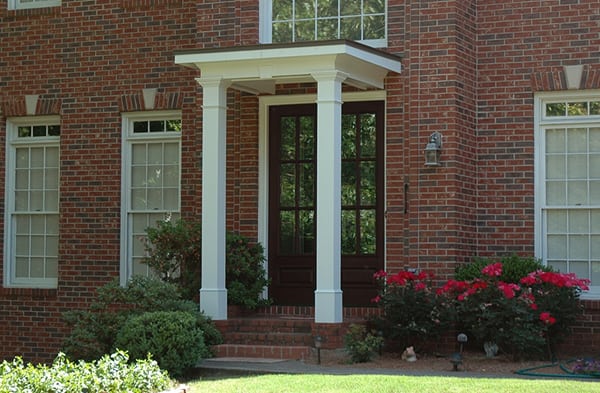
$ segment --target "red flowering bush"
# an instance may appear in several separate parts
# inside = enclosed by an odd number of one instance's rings
[[[493,341],[502,349],[516,357],[530,356],[543,353],[547,348],[551,357],[554,345],[569,333],[569,328],[575,321],[581,310],[578,300],[580,292],[587,289],[588,280],[579,279],[573,274],[565,274],[538,269],[515,282],[505,282],[500,279],[503,275],[503,263],[493,263],[482,268],[480,277],[465,281],[449,280],[437,293],[442,296],[446,296],[454,301],[457,318],[457,328],[467,331],[479,342]]]
[[[409,271],[402,271],[393,275],[388,275],[384,271],[376,272],[374,276],[379,285],[379,294],[371,301],[383,310],[381,316],[374,321],[376,326],[383,334],[384,338],[393,341],[402,349],[408,346],[418,346],[426,341],[439,338],[440,335],[448,331],[452,322],[452,309],[448,306],[446,298],[438,296],[431,286],[432,275],[425,272],[414,273]]]

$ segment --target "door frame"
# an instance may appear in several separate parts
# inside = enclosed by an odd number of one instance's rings
[[[269,107],[277,105],[296,105],[316,103],[317,94],[303,94],[299,95],[281,95],[259,96],[258,110],[259,110],[258,122],[259,144],[258,148],[259,158],[258,191],[258,241],[264,246],[265,260],[265,272],[269,271],[268,261],[269,247],[268,240],[269,216]],[[375,90],[371,91],[342,93],[342,102],[379,101],[384,101],[384,118],[387,106],[386,100],[387,92],[383,90]],[[384,147],[383,151],[384,157],[383,173],[384,181],[382,186],[384,209],[385,213],[387,204],[386,180],[386,135],[387,123],[384,119],[383,143]],[[383,269],[387,266],[386,238],[385,234],[387,230],[384,213],[383,234]],[[268,288],[264,288],[263,296],[268,298]]]

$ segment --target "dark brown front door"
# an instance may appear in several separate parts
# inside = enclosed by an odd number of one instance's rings
[[[270,140],[269,193],[269,273],[271,280],[270,295],[278,305],[313,305],[316,275],[316,105],[295,105],[291,106],[271,106],[269,117]],[[373,273],[383,268],[383,102],[363,102],[343,104],[342,133],[342,217],[341,221],[342,249],[342,288],[345,305],[367,305],[376,292],[372,278]]]

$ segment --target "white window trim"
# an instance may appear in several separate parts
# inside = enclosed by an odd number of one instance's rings
[[[50,0],[27,2],[23,3],[19,0],[8,0],[8,9],[11,10],[30,9],[45,8],[61,6],[61,0]]]
[[[31,139],[21,143],[15,136],[17,127],[23,125],[37,125],[60,124],[60,116],[27,116],[29,117],[7,118],[6,122],[5,167],[5,198],[4,221],[4,244],[3,261],[4,265],[3,285],[6,287],[29,288],[57,288],[58,282],[58,278],[54,279],[33,279],[18,281],[14,280],[13,257],[15,253],[11,230],[14,201],[15,177],[14,172],[15,168],[16,152],[15,146],[22,145],[32,146],[37,144],[45,146],[53,145],[60,146],[60,137],[42,137]]]
[[[591,100],[595,101],[600,99],[600,90],[593,90],[585,91],[577,90],[575,91],[545,92],[537,93],[534,98],[534,132],[535,138],[534,161],[534,174],[535,182],[534,203],[535,214],[534,227],[534,232],[535,244],[534,251],[537,258],[541,259],[542,263],[546,264],[546,257],[544,247],[544,216],[542,210],[545,206],[543,199],[546,195],[545,180],[546,175],[545,168],[545,140],[543,130],[549,126],[563,126],[576,124],[586,127],[591,125],[600,126],[600,117],[597,122],[593,121],[597,116],[591,118],[590,116],[548,117],[545,114],[545,104],[555,102]],[[596,285],[581,294],[581,299],[600,299],[600,285]]]
[[[172,119],[182,119],[182,114],[180,110],[170,110],[168,111],[134,112],[122,113],[122,160],[121,183],[121,215],[120,246],[120,284],[124,286],[132,275],[132,269],[131,250],[128,246],[129,238],[129,229],[128,216],[131,206],[131,200],[129,192],[129,187],[131,183],[130,166],[131,168],[131,156],[128,151],[132,141],[147,141],[158,140],[163,141],[170,140],[179,142],[180,152],[180,178],[179,182],[180,186],[179,205],[181,209],[181,133],[177,133],[172,135],[166,135],[162,133],[152,134],[153,133],[139,134],[133,134],[133,121],[146,121]]]
[[[271,44],[272,42],[272,0],[259,0],[259,42],[263,44]],[[361,40],[360,43],[376,48],[384,48],[388,46],[388,21],[389,17],[388,12],[388,1],[386,0],[385,3],[385,31],[386,33],[384,38],[371,40]]]

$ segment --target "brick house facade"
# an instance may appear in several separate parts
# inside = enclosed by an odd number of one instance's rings
[[[220,54],[223,68],[236,52],[262,57],[273,36],[268,15],[271,1],[114,0],[88,1],[4,0],[0,2],[0,127],[2,164],[3,262],[0,266],[0,357],[19,355],[32,360],[53,359],[67,333],[61,315],[66,310],[87,307],[96,288],[119,276],[123,282],[138,269],[134,244],[137,219],[152,221],[154,210],[196,220],[202,216],[202,181],[223,181],[223,226],[265,243],[270,257],[275,254],[270,226],[268,136],[269,107],[317,102],[323,91],[315,71],[311,80],[276,78],[272,71],[285,61],[276,56],[262,66],[253,82],[273,81],[272,86],[242,84],[238,76],[228,79],[221,102],[208,95],[203,72],[211,53]],[[592,279],[592,290],[585,301],[586,313],[567,344],[597,350],[600,344],[600,251],[593,246],[600,232],[593,222],[599,208],[596,134],[600,128],[600,4],[595,0],[509,1],[388,1],[385,10],[385,33],[373,49],[348,42],[290,44],[283,56],[306,47],[352,53],[340,90],[343,102],[384,102],[383,161],[382,218],[375,219],[383,232],[376,262],[390,271],[411,268],[433,271],[443,279],[474,256],[529,255]],[[131,168],[151,168],[152,148],[161,146],[161,168],[168,171],[170,159],[176,156],[178,184],[162,183],[155,207],[147,187],[142,209],[131,196],[142,190]],[[209,152],[202,132],[208,120],[225,134],[226,166],[222,174],[209,177],[201,167]],[[432,132],[442,133],[441,166],[424,166],[423,150]],[[571,129],[580,130],[587,150],[578,152],[574,141],[565,152],[549,148],[569,139]],[[575,227],[548,227],[561,213]],[[383,87],[370,75],[385,68]],[[325,293],[341,289],[333,276]],[[42,217],[46,231],[35,231],[33,223]],[[36,248],[41,241],[46,250],[40,263]],[[581,241],[588,245],[588,254],[577,253]],[[181,131],[170,129],[169,121],[180,121]],[[31,157],[23,167],[18,160],[24,153]],[[575,217],[582,212],[587,217],[585,226]],[[140,148],[145,149],[145,159],[136,162]],[[24,230],[17,225],[25,220],[32,229]],[[216,303],[222,287],[214,285]],[[43,164],[33,161],[43,151]],[[44,194],[37,209],[35,195]],[[333,264],[333,275],[339,275],[339,265]],[[333,310],[342,307],[332,298]],[[356,213],[371,209],[357,206]]]

